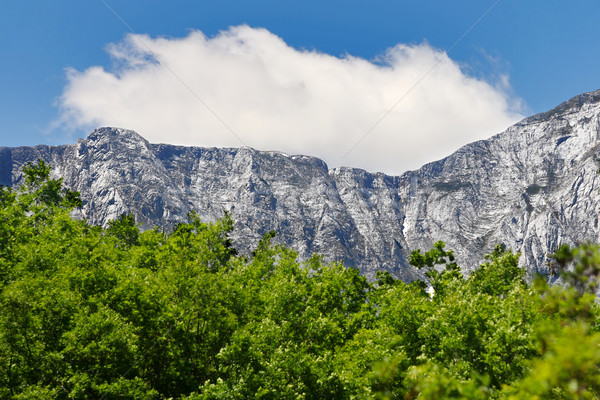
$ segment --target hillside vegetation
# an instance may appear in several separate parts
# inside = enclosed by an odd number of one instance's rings
[[[0,399],[324,399],[369,398],[428,399],[525,399],[534,398],[595,399],[600,391],[600,352],[599,313],[594,294],[600,269],[600,251],[597,245],[562,246],[553,258],[556,272],[565,271],[565,285],[551,287],[541,277],[530,284],[524,282],[524,270],[518,267],[518,255],[498,245],[474,274],[464,278],[451,253],[440,241],[429,252],[413,252],[410,263],[425,270],[434,293],[430,294],[424,282],[405,283],[380,273],[376,282],[369,282],[356,271],[337,264],[324,264],[317,255],[299,265],[295,251],[270,243],[274,233],[266,234],[250,257],[238,256],[227,238],[234,225],[228,214],[215,223],[204,223],[193,213],[169,235],[156,229],[140,232],[132,217],[124,215],[105,229],[72,219],[68,211],[81,205],[78,194],[62,188],[61,181],[49,179],[50,167],[42,162],[24,168],[24,184],[15,190],[5,187],[0,190]]]

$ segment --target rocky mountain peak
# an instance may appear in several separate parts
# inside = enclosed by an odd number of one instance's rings
[[[111,127],[102,127],[91,132],[85,140],[80,139],[77,144],[78,155],[88,152],[88,148],[92,153],[109,154],[117,148],[121,154],[148,157],[153,153],[152,147],[149,142],[136,132],[131,130]]]
[[[89,134],[86,139],[89,143],[102,143],[111,142],[116,143],[116,142],[136,144],[142,143],[149,144],[143,137],[136,132],[132,130],[115,127],[102,127],[96,129]]]
[[[588,110],[600,107],[600,89],[595,91],[584,93],[576,96],[562,103],[548,111],[536,114],[526,118],[516,125],[525,125],[543,121],[547,121],[553,118],[562,118],[567,115],[579,112],[584,109]]]

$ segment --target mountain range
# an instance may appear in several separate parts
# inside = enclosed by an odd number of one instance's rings
[[[204,220],[213,221],[229,210],[236,224],[232,237],[235,246],[242,254],[250,252],[264,233],[275,229],[279,242],[297,250],[301,260],[320,252],[327,261],[342,260],[345,265],[358,268],[372,280],[377,270],[385,270],[408,281],[421,275],[407,263],[412,249],[429,249],[437,239],[446,242],[467,274],[484,260],[484,255],[500,243],[521,254],[520,261],[530,272],[548,273],[547,257],[559,244],[598,241],[600,203],[598,165],[600,157],[600,90],[577,96],[548,111],[525,119],[492,138],[468,144],[446,158],[396,176],[345,167],[329,169],[325,162],[315,157],[260,151],[250,148],[202,148],[150,143],[132,130],[106,127],[94,130],[87,138],[70,145],[0,148],[0,184],[14,186],[20,184],[23,164],[41,159],[52,164],[52,177],[62,177],[66,186],[81,193],[84,206],[73,215],[103,226],[123,213],[132,213],[143,228],[159,227],[167,230],[186,219],[188,211],[196,210]]]

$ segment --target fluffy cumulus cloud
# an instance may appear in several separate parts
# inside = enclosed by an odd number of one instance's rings
[[[68,70],[68,83],[59,101],[62,127],[78,130],[102,126],[117,126],[135,130],[151,142],[204,146],[237,147],[246,145],[262,150],[277,150],[293,154],[307,154],[323,158],[331,167],[345,165],[396,174],[445,156],[465,144],[500,132],[519,119],[519,100],[511,96],[506,78],[491,83],[465,74],[460,65],[443,53],[427,44],[413,45],[398,44],[373,61],[347,55],[343,57],[292,48],[280,38],[264,29],[237,25],[211,38],[196,30],[183,38],[153,38],[143,35],[129,35],[121,42],[107,47],[114,62],[110,70],[96,65],[83,71]]]

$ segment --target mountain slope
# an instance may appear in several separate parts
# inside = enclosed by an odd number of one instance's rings
[[[124,212],[131,212],[144,227],[158,225],[167,229],[183,219],[188,211],[196,209],[204,219],[214,220],[230,209],[236,224],[233,241],[240,251],[250,251],[266,231],[276,230],[281,242],[296,249],[302,259],[315,252],[324,253],[326,260],[343,260],[346,265],[357,267],[372,279],[376,270],[385,269],[407,280],[419,275],[406,260],[412,248],[428,249],[437,240],[445,240],[467,270],[476,267],[496,243],[503,243],[522,254],[521,262],[534,271],[546,271],[546,255],[560,243],[598,240],[599,188],[596,159],[600,158],[600,91],[579,95],[550,111],[526,119],[490,139],[469,144],[448,157],[397,177],[350,168],[330,169],[318,158],[241,148],[237,149],[188,147],[149,143],[134,131],[102,127],[74,145],[0,148],[0,184],[18,185],[22,165],[40,158],[52,164],[54,175],[64,177],[66,185],[81,192],[84,205],[80,214],[94,224],[104,224]]]

